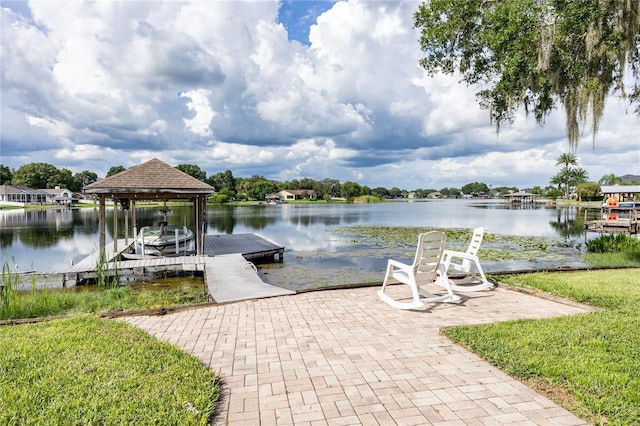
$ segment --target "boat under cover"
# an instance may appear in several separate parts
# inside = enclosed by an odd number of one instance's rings
[[[183,253],[189,250],[193,237],[193,232],[184,226],[159,225],[161,226],[147,226],[142,228],[136,240],[137,245],[141,248],[141,254],[164,255]]]

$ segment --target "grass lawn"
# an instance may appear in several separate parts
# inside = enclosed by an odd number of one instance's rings
[[[198,359],[165,342],[161,342],[142,331],[125,323],[91,317],[78,317],[69,319],[16,326],[0,326],[0,425],[207,425],[212,415],[219,390],[214,373],[203,366]]]
[[[577,415],[595,424],[627,425],[640,424],[640,269],[623,269],[560,273],[539,273],[496,277],[499,282],[549,293],[601,308],[597,311],[580,315],[538,320],[522,320],[477,326],[456,327],[445,330],[445,334],[511,375],[544,393]]]

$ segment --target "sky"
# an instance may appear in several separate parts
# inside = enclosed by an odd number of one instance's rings
[[[440,75],[429,77],[418,65],[421,53],[412,18],[419,1],[266,1],[9,1],[1,0],[1,64],[0,163],[13,169],[30,162],[44,162],[77,173],[88,169],[103,177],[111,166],[130,167],[156,157],[172,165],[196,164],[210,176],[230,169],[235,177],[261,176],[279,181],[307,178],[352,181],[371,188],[440,189],[479,181],[491,186],[544,187],[558,170],[557,157],[571,150],[566,139],[564,110],[554,111],[541,126],[521,112],[513,124],[504,124],[497,135],[486,110],[479,109],[474,94],[478,89],[460,83],[460,76]],[[626,101],[611,97],[607,102],[595,145],[588,125],[574,153],[593,182],[610,173],[640,175],[640,119]]]

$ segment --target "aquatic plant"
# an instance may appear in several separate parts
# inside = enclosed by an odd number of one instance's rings
[[[96,282],[100,288],[105,289],[112,289],[120,284],[120,274],[118,268],[117,260],[110,262],[106,261],[105,253],[101,251],[96,263]],[[112,263],[113,269],[110,269],[107,267],[112,266],[108,263]],[[109,273],[112,272],[112,275]]]
[[[19,277],[17,271],[11,271],[8,263],[5,259],[2,266],[2,275],[0,285],[0,317],[3,317],[5,312],[11,310],[12,305],[16,304],[17,293],[17,289],[19,282]]]

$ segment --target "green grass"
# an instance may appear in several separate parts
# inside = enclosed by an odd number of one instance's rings
[[[170,425],[205,425],[210,421],[219,391],[215,374],[206,368],[194,357],[186,354],[171,344],[161,342],[142,331],[125,323],[91,317],[78,317],[35,324],[0,327],[0,424],[11,425]]]
[[[523,320],[478,326],[455,327],[443,331],[447,336],[467,347],[511,375],[544,392],[580,417],[597,424],[627,425],[640,423],[640,269],[625,269],[576,272],[572,273],[540,273],[497,277],[500,282],[545,292],[599,307],[599,311],[578,315],[539,320]]]
[[[104,288],[98,291],[86,289],[70,288],[69,289],[16,291],[7,286],[7,290],[12,292],[11,296],[6,298],[6,303],[0,305],[0,320],[57,316],[68,316],[82,314],[96,314],[116,310],[136,310],[193,304],[206,302],[206,295],[204,289],[195,287],[179,288],[171,288],[160,290],[136,290],[133,286],[125,285],[111,288]]]

